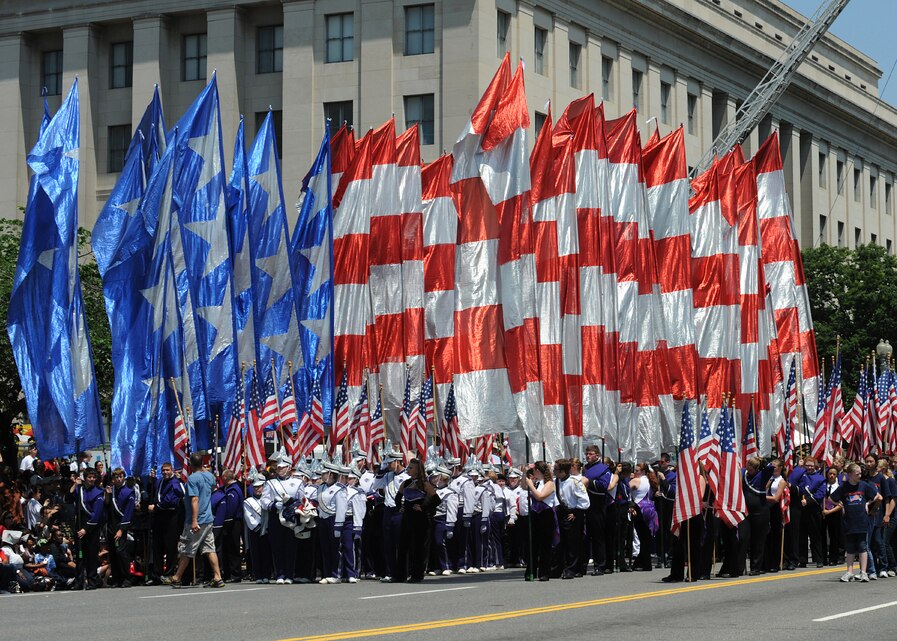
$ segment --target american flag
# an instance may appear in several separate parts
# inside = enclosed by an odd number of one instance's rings
[[[796,359],[792,359],[785,395],[785,409],[784,420],[778,427],[774,436],[779,458],[785,463],[788,470],[792,454],[791,447],[792,440],[791,436],[797,425],[797,400],[796,377]]]
[[[444,418],[442,434],[442,441],[444,446],[453,458],[461,458],[461,441],[458,422],[458,417],[453,383],[449,388],[444,409]]]
[[[756,438],[754,407],[752,403],[749,413],[746,427],[742,442],[742,466],[746,465],[747,460],[758,455],[758,450]]]
[[[897,453],[897,424],[894,423],[897,418],[897,387],[894,386],[897,384],[897,372],[891,369],[888,391],[891,411],[888,421],[888,454],[892,455]]]
[[[677,491],[675,496],[671,530],[673,534],[678,534],[681,525],[699,513],[701,509],[701,501],[700,474],[691,413],[690,404],[686,401],[683,405],[678,458],[679,465]]]
[[[703,464],[707,477],[707,481],[712,491],[716,493],[718,484],[719,466],[719,447],[716,436],[713,432],[709,423],[708,412],[706,410],[702,412],[701,429],[697,453],[699,461]]]
[[[889,369],[885,369],[881,373],[877,380],[876,390],[877,426],[875,445],[880,453],[884,453],[888,446],[888,426],[890,421],[891,411],[891,404],[889,394],[889,383],[891,379],[891,373]]]
[[[349,436],[351,424],[347,384],[348,379],[347,370],[343,369],[341,380],[334,399],[334,409],[335,413],[328,450],[332,457],[338,445]]]
[[[423,460],[425,460],[427,447],[428,424],[433,421],[435,417],[435,413],[433,389],[433,381],[432,376],[427,378],[421,388],[419,403],[416,436],[415,438],[418,451]]]
[[[184,419],[178,407],[174,425],[174,435],[173,450],[176,468],[182,470],[186,476],[189,462],[189,437]]]
[[[274,369],[272,366],[269,371],[266,387],[266,400],[262,411],[260,427],[263,432],[273,430],[279,418],[279,409],[275,383],[274,382]]]
[[[312,392],[308,407],[300,423],[297,436],[299,443],[299,452],[303,457],[311,452],[315,446],[323,440],[324,434],[324,425],[323,408],[321,398],[322,391],[319,379],[315,379],[312,388]]]
[[[501,453],[500,455],[502,462],[508,466],[513,466],[513,459],[506,439],[502,439],[501,435],[499,435],[499,440],[501,448]]]
[[[374,412],[370,417],[368,456],[368,461],[372,463],[379,462],[380,459],[378,445],[385,440],[385,426],[382,413],[382,408],[381,395],[378,394],[377,404]]]
[[[719,439],[720,453],[718,490],[715,495],[715,507],[717,515],[730,527],[735,527],[746,517],[747,507],[741,481],[741,469],[735,449],[734,413],[724,404],[717,433]]]
[[[409,369],[407,373],[402,411],[401,432],[401,446],[407,460],[411,457],[416,446],[416,430],[419,412],[419,407],[417,403],[412,402],[412,389],[411,370]]]
[[[782,525],[785,526],[790,523],[790,516],[791,494],[789,486],[786,484],[779,504],[782,515]]]
[[[818,461],[824,461],[826,458],[826,453],[829,449],[829,444],[828,426],[830,423],[830,409],[827,403],[828,396],[824,386],[824,377],[820,375],[815,429],[811,449],[811,455]]]
[[[862,438],[861,432],[863,428],[867,382],[865,371],[861,365],[859,375],[859,381],[854,402],[849,412],[845,415],[844,419],[840,424],[841,437],[847,444],[849,457],[853,457],[854,444]]]
[[[842,427],[845,416],[841,386],[842,376],[841,357],[839,353],[836,359],[832,375],[829,381],[828,389],[827,412],[829,416],[829,423],[827,424],[830,446],[826,465],[830,464],[832,450],[836,448],[840,450],[843,434]],[[892,409],[897,410],[897,405],[892,404]]]
[[[246,422],[247,428],[245,449],[246,449],[247,466],[251,469],[265,464],[265,452],[260,418],[261,404],[256,373],[254,369],[250,380],[249,401],[246,411]]]
[[[477,460],[483,463],[489,463],[494,443],[494,434],[488,434],[483,436],[477,437],[475,444],[475,455]]]
[[[367,443],[369,439],[370,409],[367,392],[367,379],[361,389],[361,394],[353,412],[350,430],[348,436],[350,441],[354,438],[358,439],[359,445],[363,450],[367,451]]]
[[[237,399],[235,399],[233,412],[230,419],[223,457],[223,468],[233,470],[238,476],[242,473],[243,461],[243,433],[244,423],[245,401],[240,393],[241,385],[238,385]]]
[[[289,390],[288,395],[284,397],[280,412],[280,418],[279,431],[284,447],[295,464],[297,462],[300,455],[298,437],[294,429],[298,421],[294,390],[293,389],[293,381],[290,380]]]

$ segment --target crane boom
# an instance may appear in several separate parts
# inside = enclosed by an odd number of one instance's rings
[[[803,25],[779,58],[745,100],[737,111],[734,119],[723,128],[699,162],[695,165],[690,177],[693,178],[708,169],[717,155],[724,153],[743,141],[748,134],[759,124],[789,85],[798,68],[844,8],[850,0],[829,0],[818,8],[813,17]]]

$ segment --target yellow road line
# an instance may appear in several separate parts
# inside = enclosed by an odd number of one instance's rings
[[[406,633],[498,621],[516,618],[633,601],[743,585],[747,585],[840,572],[844,568],[830,568],[803,572],[762,576],[753,578],[711,583],[706,583],[684,587],[611,597],[592,600],[479,615],[384,627],[289,638],[279,641],[334,641]]]

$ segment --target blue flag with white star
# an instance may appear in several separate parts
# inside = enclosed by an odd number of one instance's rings
[[[79,276],[77,251],[79,151],[80,144],[78,82],[76,78],[66,99],[50,122],[41,126],[40,137],[26,160],[35,175],[29,193],[8,314],[8,332],[40,455],[45,459],[69,455],[105,442]]]
[[[184,356],[196,430],[196,441],[190,443],[193,450],[209,449],[212,425],[216,416],[222,425],[228,423],[234,395],[236,371],[236,351],[234,343],[232,264],[228,234],[228,222],[225,191],[228,179],[225,175],[217,82],[215,76],[176,124],[173,140],[178,149],[175,159],[173,199],[178,215],[172,220],[171,252],[180,306],[184,337]]]
[[[158,85],[155,85],[153,96],[142,117],[135,131],[126,154],[126,159],[139,147],[144,160],[145,174],[147,178],[152,175],[156,163],[166,149],[166,132],[162,106]]]
[[[296,388],[303,408],[312,381],[321,378],[324,392],[324,417],[332,415],[333,366],[332,359],[333,350],[332,199],[330,135],[328,122],[319,152],[311,168],[303,180],[298,217],[291,241],[291,257],[294,268],[294,287],[298,308],[304,377]]]
[[[289,253],[288,231],[279,160],[272,115],[269,111],[256,137],[247,159],[248,182],[248,205],[247,214],[252,270],[252,285],[257,343],[258,377],[263,380],[268,377],[273,360],[275,375],[282,398],[288,387],[288,360],[295,364],[304,362],[300,350],[298,326]]]

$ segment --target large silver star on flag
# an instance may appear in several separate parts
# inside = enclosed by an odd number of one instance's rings
[[[230,299],[230,283],[227,281],[223,295],[223,302],[218,305],[211,305],[197,308],[196,311],[198,315],[215,328],[215,336],[213,345],[207,360],[212,361],[229,346],[233,343],[232,330],[233,326],[232,315],[232,307],[229,303]]]

